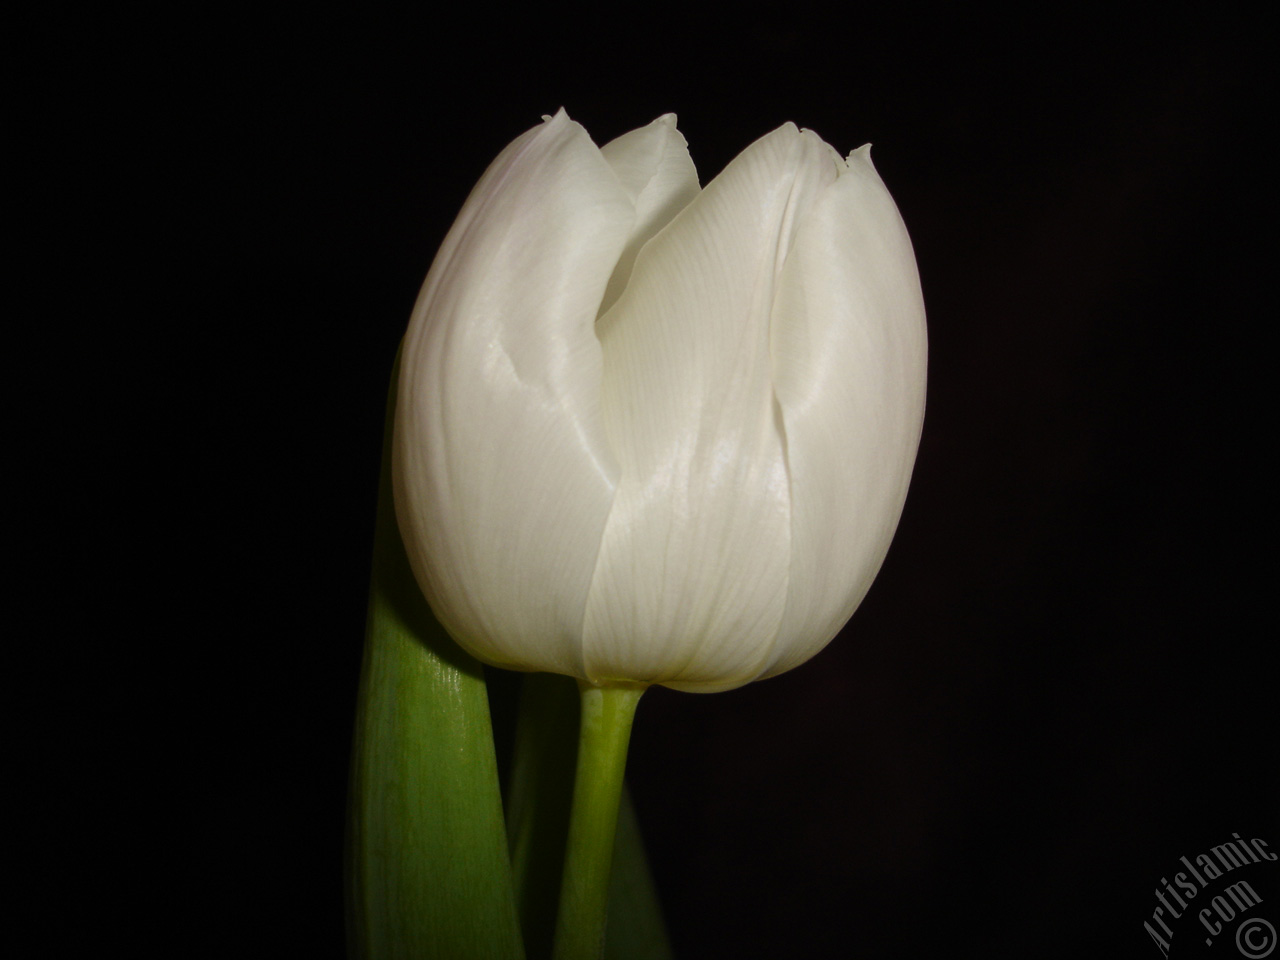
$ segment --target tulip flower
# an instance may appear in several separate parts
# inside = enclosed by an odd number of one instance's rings
[[[851,617],[883,561],[902,509],[920,435],[925,397],[926,333],[919,282],[907,231],[864,146],[845,159],[812,132],[786,124],[750,146],[703,190],[671,114],[600,147],[562,111],[508,145],[475,186],[428,273],[403,344],[392,450],[395,509],[409,564],[438,619],[462,647],[488,665],[576,676],[582,696],[580,737],[554,948],[558,960],[601,956],[610,862],[629,733],[638,697],[652,683],[695,692],[725,690],[788,670],[819,652]]]
[[[508,145],[467,198],[428,275],[404,341],[393,451],[396,511],[411,567],[437,617],[462,647],[491,666],[571,675],[593,685],[658,684],[689,691],[725,690],[797,667],[825,646],[851,617],[882,563],[902,509],[920,435],[925,399],[926,337],[923,305],[912,248],[899,214],[864,147],[844,158],[812,132],[787,124],[752,144],[702,190],[672,114],[599,147],[562,110]]]

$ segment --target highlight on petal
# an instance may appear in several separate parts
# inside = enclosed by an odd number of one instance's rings
[[[919,440],[924,411],[927,352],[924,306],[912,246],[899,213],[864,147],[852,153],[800,229],[782,275],[772,320],[774,382],[784,428],[792,497],[789,586],[777,649],[761,676],[777,675],[812,657],[836,635],[864,597],[887,552],[903,506]]]
[[[787,599],[792,500],[773,385],[770,325],[775,291],[794,236],[840,171],[839,158],[818,137],[788,124],[751,145],[639,252],[629,285],[597,325],[604,351],[604,420],[609,441],[620,466],[620,480],[605,534],[582,628],[587,678],[654,681],[682,689],[726,689],[750,681],[770,658]]]
[[[482,176],[441,247],[418,299],[404,343],[394,442],[395,504],[411,566],[438,617],[456,639],[486,662],[527,668],[529,650],[536,650],[540,668],[582,675],[579,632],[601,537],[619,472],[606,439],[601,409],[602,352],[593,329],[605,288],[636,221],[634,201],[584,130],[561,111],[510,144]]]
[[[635,258],[641,248],[699,193],[699,187],[696,170],[689,154],[686,140],[676,127],[676,114],[668,113],[643,127],[622,135],[601,148],[601,152],[635,203],[636,217],[632,232],[615,268],[601,306],[601,312],[606,311],[618,298],[630,278]]]

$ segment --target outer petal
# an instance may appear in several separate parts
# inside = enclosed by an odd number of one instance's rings
[[[493,163],[472,192],[430,270],[404,341],[394,444],[396,510],[411,565],[437,616],[458,641],[488,663],[582,674],[579,629],[618,470],[606,444],[600,406],[602,355],[593,328],[608,279],[632,230],[634,203],[584,130],[561,112],[514,141]]]
[[[789,490],[771,377],[769,320],[777,279],[794,231],[825,187],[836,179],[839,158],[816,137],[786,125],[748,148],[640,252],[626,292],[597,325],[605,353],[605,426],[622,471],[583,625],[587,678],[655,681],[690,689],[725,689],[752,680],[770,649],[784,610],[789,558]]]
[[[885,556],[902,509],[919,440],[924,411],[927,345],[924,308],[912,246],[897,208],[871,163],[868,146],[850,155],[847,168],[826,192],[801,228],[783,273],[773,317],[774,378],[785,429],[792,495],[789,591],[776,650],[762,676],[774,676],[809,659],[834,637],[864,597]]]
[[[668,113],[647,126],[622,135],[601,148],[602,153],[634,200],[636,207],[636,220],[630,237],[611,278],[601,309],[606,311],[621,294],[631,275],[635,259],[641,247],[697,196],[699,189],[696,170],[688,152],[687,142],[677,129],[675,113]]]

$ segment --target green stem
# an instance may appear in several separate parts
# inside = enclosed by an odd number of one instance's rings
[[[636,706],[645,686],[637,685],[596,687],[580,681],[581,709],[578,756],[554,948],[553,960],[599,960],[603,953],[611,867],[628,744]]]

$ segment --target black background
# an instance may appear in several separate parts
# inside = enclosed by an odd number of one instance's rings
[[[82,585],[55,606],[56,715],[67,722],[57,759],[41,758],[36,799],[61,822],[35,892],[108,909],[73,926],[93,939],[166,955],[340,957],[342,950],[342,831],[385,385],[418,286],[465,193],[505,143],[562,105],[600,142],[675,110],[704,184],[750,141],[791,119],[846,152],[868,140],[915,243],[930,322],[930,382],[924,437],[905,515],[878,582],[844,633],[813,661],[782,677],[719,696],[650,691],[638,711],[629,774],[679,957],[1157,956],[1145,931],[1158,878],[1237,831],[1280,846],[1276,824],[1274,569],[1270,469],[1274,250],[1261,25],[1214,13],[981,15],[965,8],[810,13],[792,6],[773,14],[599,8],[592,15],[472,9],[452,28],[430,15],[174,13],[131,20],[57,11],[29,33],[41,56],[20,107],[35,131],[17,150],[36,165],[29,255],[56,274],[31,312],[52,334],[41,396],[70,401],[59,431],[41,431],[36,479],[57,501],[34,575]],[[1175,931],[1174,952],[1200,938],[1187,918]]]

